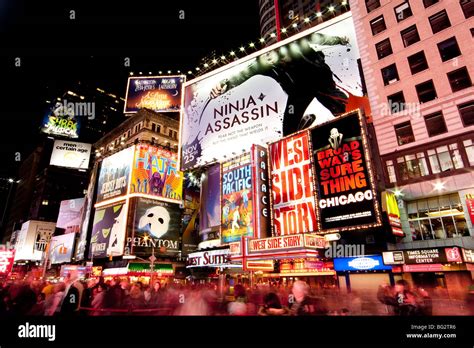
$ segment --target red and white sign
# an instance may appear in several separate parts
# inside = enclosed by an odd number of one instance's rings
[[[201,252],[192,253],[188,255],[187,268],[198,267],[242,267],[242,264],[231,264],[230,251],[229,249],[222,249],[220,250],[213,250]]]
[[[469,263],[474,263],[474,250],[466,249],[463,248],[462,250],[463,254],[464,262]]]
[[[287,235],[283,236],[266,238],[258,239],[250,239],[248,242],[248,250],[249,254],[254,253],[258,253],[279,250],[293,249],[304,248],[312,248],[316,249],[325,247],[326,241],[324,237],[319,236],[312,234],[294,234],[292,235]]]
[[[443,265],[441,264],[419,264],[417,265],[403,265],[403,272],[434,272],[443,271]]]
[[[462,260],[460,248],[456,247],[451,247],[453,248],[445,248],[446,257],[448,262],[462,262]]]
[[[254,270],[269,271],[273,271],[274,269],[274,261],[272,260],[250,260],[245,262],[246,270]]]
[[[473,224],[474,226],[474,195],[472,194],[467,194],[466,197],[466,204],[468,212],[469,215],[471,220],[471,224]]]
[[[9,274],[10,273],[11,273],[14,261],[15,250],[3,250],[1,251],[0,252],[0,275],[4,276]]]

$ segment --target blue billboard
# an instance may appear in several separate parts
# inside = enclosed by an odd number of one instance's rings
[[[364,256],[353,257],[341,258],[334,258],[334,270],[339,271],[356,271],[379,270],[390,270],[393,268],[390,266],[384,265],[382,255],[366,255]]]

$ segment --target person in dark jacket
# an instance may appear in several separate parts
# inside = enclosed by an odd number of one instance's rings
[[[294,281],[292,290],[293,298],[290,302],[290,309],[291,315],[299,316],[320,315],[326,315],[328,312],[327,307],[323,300],[310,296],[310,287],[306,282],[302,281]]]
[[[271,293],[266,294],[263,299],[264,305],[259,309],[258,314],[260,316],[280,316],[289,315],[290,312],[289,309],[281,305],[280,300],[277,294],[273,292],[269,292]]]
[[[27,313],[36,302],[37,301],[35,292],[31,288],[25,281],[19,287],[15,297],[12,297],[12,308],[14,313],[21,315],[26,315]]]
[[[39,293],[37,297],[37,301],[35,304],[27,314],[27,315],[36,316],[43,316],[45,311],[45,298],[46,298],[45,294],[41,293]]]
[[[110,285],[105,294],[104,299],[104,308],[119,309],[124,307],[125,293],[120,284],[120,278],[114,278],[110,283]]]

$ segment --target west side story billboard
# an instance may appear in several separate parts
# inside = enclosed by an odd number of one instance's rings
[[[363,94],[358,65],[359,54],[351,14],[347,13],[233,63],[190,81],[184,84],[185,95],[181,125],[181,169],[184,170],[228,157],[235,151],[249,151],[252,144],[264,145],[269,141],[275,141],[282,137],[303,129],[323,123],[351,110],[368,107],[368,100]]]

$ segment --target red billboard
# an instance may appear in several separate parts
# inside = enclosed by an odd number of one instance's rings
[[[16,250],[0,250],[0,276],[7,276],[11,273],[14,261],[15,251]]]
[[[289,234],[313,232],[317,230],[316,204],[314,194],[313,172],[311,160],[311,152],[309,140],[309,134],[306,130],[294,135],[287,137],[269,145],[270,161],[270,170],[272,186],[273,224],[273,235],[277,236]]]
[[[474,195],[472,194],[466,194],[466,204],[468,212],[468,214],[471,220],[471,224],[473,224],[474,226]]]

